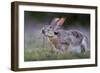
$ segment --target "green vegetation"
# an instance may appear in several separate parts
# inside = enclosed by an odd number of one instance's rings
[[[36,49],[32,49],[28,50],[30,49],[25,49],[24,54],[24,61],[38,61],[42,60],[40,61],[45,60],[56,60],[69,59],[83,59],[90,58],[90,53],[88,50],[85,54],[81,53],[80,54],[76,53],[72,53],[66,52],[61,52],[53,51],[53,50],[49,48],[50,49],[46,48],[40,48],[38,49],[37,47]]]

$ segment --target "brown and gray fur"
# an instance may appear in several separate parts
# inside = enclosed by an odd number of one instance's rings
[[[47,37],[52,44],[57,50],[62,51],[68,51],[80,53],[85,52],[88,47],[88,43],[87,45],[88,41],[88,40],[87,36],[78,30],[65,30],[60,27],[63,25],[63,22],[61,22],[61,19],[65,20],[65,18],[54,18],[50,24],[51,25],[46,26],[48,27],[43,27],[42,32],[45,37]]]

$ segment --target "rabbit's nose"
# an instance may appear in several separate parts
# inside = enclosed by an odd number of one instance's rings
[[[42,28],[42,33],[45,34],[44,28],[43,30]]]

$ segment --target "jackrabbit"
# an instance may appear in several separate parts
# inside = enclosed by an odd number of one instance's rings
[[[51,23],[51,24],[47,26],[49,27],[44,27],[42,30],[43,35],[49,39],[52,44],[56,49],[60,51],[64,51],[67,50],[68,51],[81,53],[82,51],[84,53],[86,51],[87,47],[88,40],[86,36],[81,32],[78,30],[65,30],[60,27],[63,25],[63,24],[65,20],[65,18],[61,17],[63,18],[54,18]]]

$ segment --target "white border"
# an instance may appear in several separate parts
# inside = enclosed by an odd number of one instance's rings
[[[33,5],[31,6],[19,5],[19,19],[18,17],[19,21],[19,27],[20,25],[19,30],[19,53],[18,55],[19,59],[18,63],[19,61],[19,68],[29,68],[33,67],[31,68],[38,67],[42,67],[55,66],[70,65],[75,65],[90,64],[95,64],[95,44],[94,46],[95,42],[95,38],[94,40],[95,36],[95,10],[93,9],[88,9],[72,8],[68,8],[58,7],[42,6],[37,6]],[[85,59],[69,60],[61,60],[45,61],[40,61],[28,62],[24,62],[24,11],[35,11],[50,12],[57,12],[61,13],[59,12],[68,13],[77,13],[90,14],[91,16],[91,20],[90,18],[91,24],[91,30],[90,28],[91,32],[91,36],[90,34],[91,38],[91,44],[90,42],[91,46],[90,45],[91,49],[91,54],[90,52],[91,58],[89,59]]]

